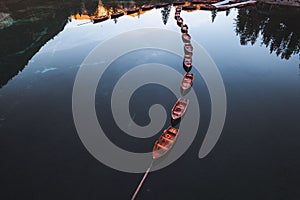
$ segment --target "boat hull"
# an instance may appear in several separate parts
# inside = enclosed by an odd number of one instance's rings
[[[139,12],[139,8],[130,8],[132,9],[127,9],[126,12],[127,14],[131,14],[138,13]]]
[[[208,4],[206,4],[202,6],[201,5],[200,10],[216,10],[216,7],[214,5]]]
[[[190,5],[188,6],[182,6],[182,10],[184,10],[189,11],[196,10],[196,6]]]
[[[183,33],[182,36],[182,41],[185,43],[190,43],[191,37],[188,33]]]
[[[171,126],[168,127],[168,128],[164,130],[164,131],[158,140],[155,142],[152,153],[152,157],[154,160],[159,158],[163,156],[171,149],[175,142],[177,138],[178,133],[178,129],[174,128]]]
[[[185,55],[191,55],[192,57],[193,51],[193,47],[190,43],[186,43],[185,45],[184,43],[184,49]]]
[[[146,6],[142,6],[141,10],[142,8],[142,11],[147,11],[152,9],[156,6],[152,5],[144,5]]]
[[[106,16],[102,16],[100,17],[94,18],[93,21],[94,25],[96,23],[102,22],[108,20],[108,17]]]
[[[160,8],[165,7],[171,4],[168,3],[159,3],[155,5],[156,8]]]
[[[184,5],[185,3],[185,1],[176,1],[174,2],[173,3],[174,6]]]
[[[175,120],[181,118],[185,114],[189,101],[189,100],[182,98],[180,98],[175,104],[171,112],[172,119]]]
[[[184,92],[185,91],[191,88],[193,84],[194,75],[189,73],[186,73],[183,78],[181,84],[181,88]]]
[[[181,32],[183,33],[187,33],[188,31],[188,26],[185,24],[181,26]]]
[[[122,12],[114,12],[116,13],[112,13],[110,17],[112,18],[110,19],[115,19],[124,15],[124,13]]]
[[[181,27],[183,23],[183,19],[180,17],[178,18],[177,19],[177,24],[180,28]]]

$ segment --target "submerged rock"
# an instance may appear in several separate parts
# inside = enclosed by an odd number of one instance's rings
[[[0,12],[0,29],[3,29],[8,27],[12,25],[13,24],[13,20],[11,16],[9,15],[11,14],[5,13]]]

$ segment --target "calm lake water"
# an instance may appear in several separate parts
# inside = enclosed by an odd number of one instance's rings
[[[222,12],[200,11],[189,12],[183,11],[182,16],[189,27],[189,32],[193,39],[204,47],[216,64],[223,78],[227,96],[227,116],[221,137],[211,153],[203,159],[198,159],[198,152],[208,127],[211,115],[209,93],[201,76],[197,72],[193,87],[197,93],[201,110],[201,122],[196,138],[184,155],[170,166],[150,174],[137,198],[146,200],[155,199],[224,200],[241,199],[245,200],[262,199],[299,200],[300,170],[300,71],[299,67],[300,35],[299,21],[300,9],[259,3],[254,6]],[[151,27],[180,32],[174,17],[175,8],[171,6],[159,9],[154,9],[136,16],[123,16],[115,20],[108,20],[97,24],[89,23],[88,17],[93,15],[97,9],[98,1],[57,1],[53,0],[41,3],[37,1],[6,1],[0,2],[0,96],[0,199],[129,199],[143,175],[120,172],[104,165],[93,157],[86,149],[79,138],[74,124],[72,112],[72,93],[75,77],[80,65],[92,49],[106,40],[127,31]],[[96,96],[96,109],[99,122],[111,140],[120,147],[136,152],[144,152],[151,151],[153,143],[159,135],[145,139],[132,138],[122,132],[115,123],[109,106],[112,89],[121,76],[134,66],[153,62],[165,64],[184,74],[181,58],[170,53],[153,49],[144,49],[123,55],[113,62],[98,85]],[[171,109],[176,98],[167,88],[156,85],[148,85],[140,88],[134,93],[130,106],[130,111],[136,123],[142,126],[149,124],[148,110],[150,106],[158,103],[164,106],[167,111]],[[104,8],[140,6],[150,2],[144,1],[103,1]],[[169,124],[169,116],[164,128]]]

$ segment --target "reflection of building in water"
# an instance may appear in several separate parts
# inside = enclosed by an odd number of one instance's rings
[[[161,9],[162,19],[163,23],[167,25],[167,23],[171,9],[171,5],[176,6],[181,6],[184,11],[188,12],[192,12],[198,10],[211,10],[212,14],[212,21],[214,21],[218,11],[226,11],[226,16],[229,15],[231,8],[238,7],[238,8],[248,6],[255,4],[255,1],[243,0],[233,0],[229,2],[226,1],[220,2],[222,0],[195,0],[190,2],[188,1],[183,1],[178,5],[179,0],[175,5],[174,1],[169,0],[162,2],[157,0],[157,2],[153,1],[138,1],[136,2],[131,0],[123,1],[105,1],[99,0],[98,5],[94,12],[90,12],[86,11],[85,6],[82,6],[82,12],[77,14],[71,15],[69,18],[79,20],[93,20],[94,23],[102,22],[110,18],[115,20],[119,17],[124,15],[128,15],[134,17],[139,16],[150,10],[158,8]],[[212,5],[218,1],[220,3],[217,5]]]
[[[238,10],[238,15],[236,21],[236,32],[240,37],[240,42],[243,46],[249,43],[253,44],[256,43],[257,39],[261,34],[262,38],[262,42],[261,43],[270,48],[270,53],[275,52],[277,56],[281,56],[281,58],[288,59],[292,56],[291,55],[299,54],[300,50],[300,31],[298,22],[300,15],[300,8],[294,7],[285,7],[259,3],[254,7],[250,7]]]
[[[133,17],[139,16],[147,12],[148,10],[147,11],[142,9],[142,5],[148,2],[139,1],[139,3],[135,3],[137,2],[131,0],[129,1],[108,1],[103,3],[103,1],[99,0],[98,5],[95,11],[93,12],[89,12],[85,10],[84,10],[80,13],[75,14],[70,16],[71,19],[82,20],[92,20],[98,17],[106,16],[110,18],[112,14],[113,14],[118,12],[126,14]],[[162,13],[164,21],[165,22],[168,18],[167,16],[170,11],[170,7],[168,12],[167,10],[166,13]],[[135,8],[139,9],[135,12],[129,12],[130,9],[134,9]],[[143,2],[143,4],[140,3]]]
[[[112,1],[108,1],[108,0],[103,1],[99,0],[98,5],[95,11],[88,11],[84,10],[81,12],[70,16],[71,19],[82,20],[92,20],[98,17],[105,16],[109,18],[111,18],[112,13],[120,12],[133,17],[139,16],[151,10],[157,6],[157,5],[162,3],[159,0],[155,1],[138,1],[136,2],[131,0],[115,1],[117,0]],[[168,0],[168,1],[164,1],[168,4],[167,5],[159,7],[161,9],[162,19],[163,23],[166,24],[169,18],[169,15],[171,10],[171,6],[173,2],[174,1]],[[150,9],[145,9],[142,7],[146,6],[149,6],[150,4],[154,7]],[[137,12],[132,10],[137,9]],[[199,5],[197,9],[200,9]],[[187,5],[190,3],[186,3]]]

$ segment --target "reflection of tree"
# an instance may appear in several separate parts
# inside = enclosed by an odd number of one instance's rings
[[[226,16],[228,16],[229,15],[231,10],[229,9],[224,12],[226,12]]]
[[[168,7],[165,7],[161,10],[163,23],[166,25],[167,22],[170,14],[171,8],[171,6],[166,6]]]
[[[238,11],[238,15],[236,21],[236,32],[240,37],[240,41],[242,45],[246,45],[250,42],[253,46],[260,34],[262,37],[262,44],[270,48],[271,53],[275,52],[277,56],[281,56],[281,58],[288,59],[294,54],[298,54],[300,51],[300,31],[298,23],[299,16],[300,18],[299,8],[276,6],[272,6],[265,4],[260,3],[256,5],[258,6],[245,8]]]
[[[211,13],[212,21],[213,23],[217,15],[217,10],[212,10]]]

